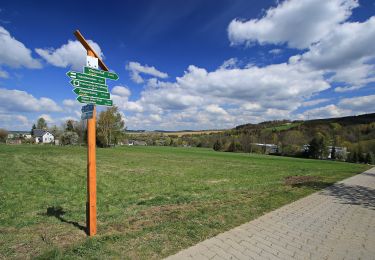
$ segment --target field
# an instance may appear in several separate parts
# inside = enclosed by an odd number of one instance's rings
[[[364,165],[269,156],[215,152],[209,149],[161,147],[123,147],[97,150],[98,199],[98,235],[93,238],[87,238],[83,230],[85,224],[86,172],[86,149],[82,147],[60,147],[36,145],[24,146],[0,146],[0,258],[36,258],[40,259],[63,258],[94,258],[157,259],[167,256],[207,238],[253,219],[263,214],[300,198],[337,181],[363,171],[370,167]],[[293,175],[312,176],[311,181],[294,185],[284,185],[285,178]]]
[[[185,135],[198,135],[222,133],[226,130],[203,130],[201,131],[180,131],[162,132],[155,131],[151,132],[127,132],[127,134],[132,135],[152,134],[162,134],[168,136],[174,136],[181,137]]]

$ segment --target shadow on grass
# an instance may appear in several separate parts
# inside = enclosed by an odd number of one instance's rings
[[[67,211],[64,211],[62,207],[58,206],[58,207],[53,206],[47,208],[47,212],[43,214],[43,215],[56,218],[62,222],[69,224],[70,224],[87,233],[87,231],[86,227],[79,224],[78,222],[66,220],[63,216],[66,212]]]
[[[369,208],[370,209],[375,210],[375,190],[367,187],[356,185],[347,185],[343,183],[338,183],[321,192],[327,195],[333,196],[339,200],[341,204],[359,205],[365,208]]]

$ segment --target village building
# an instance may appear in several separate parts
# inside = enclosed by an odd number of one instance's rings
[[[33,131],[33,135],[35,139],[35,143],[54,143],[54,136],[49,131],[41,129],[34,129]]]
[[[263,150],[265,154],[274,154],[279,152],[279,148],[278,145],[273,144],[259,143],[252,143],[252,145],[262,148],[262,150]]]

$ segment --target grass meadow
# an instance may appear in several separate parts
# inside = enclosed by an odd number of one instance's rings
[[[235,153],[216,152],[209,149],[196,148],[152,147],[122,147],[97,150],[98,235],[89,239],[83,230],[85,225],[86,177],[86,147],[66,147],[35,145],[26,145],[14,146],[0,145],[0,258],[13,258],[60,259],[85,258],[160,259],[215,235],[232,228],[314,192],[335,182],[366,170],[370,166],[337,162]],[[297,185],[285,185],[284,180],[287,176],[313,176],[314,181]]]

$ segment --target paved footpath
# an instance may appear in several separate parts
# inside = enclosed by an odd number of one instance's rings
[[[375,259],[375,167],[368,171],[345,180],[314,194],[287,205],[247,223],[209,239],[167,258],[168,260],[179,259]]]

